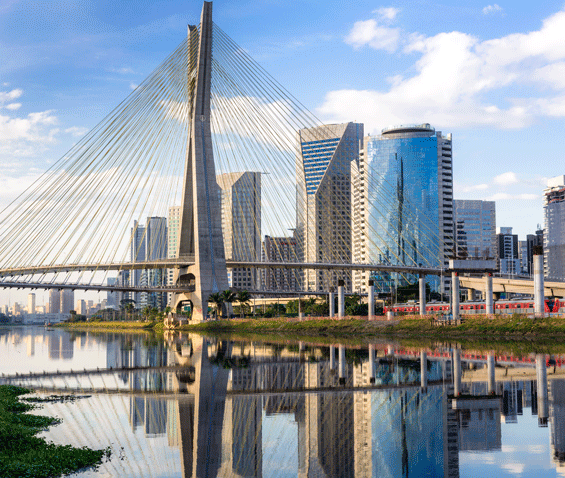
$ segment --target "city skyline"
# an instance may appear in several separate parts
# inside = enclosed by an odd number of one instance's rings
[[[428,31],[415,35],[410,20],[418,11],[419,6],[403,7],[400,3],[396,6],[385,6],[363,13],[359,8],[340,19],[340,29],[335,29],[333,37],[317,38],[310,46],[328,46],[332,42],[340,45],[340,50],[329,60],[324,52],[317,61],[324,59],[328,65],[343,61],[359,63],[354,75],[345,68],[340,80],[350,83],[349,89],[338,89],[334,82],[320,82],[304,95],[295,92],[290,84],[278,75],[281,69],[277,65],[269,66],[274,58],[264,54],[270,50],[256,41],[249,52],[326,123],[346,116],[363,115],[355,121],[364,122],[369,133],[377,133],[391,122],[401,123],[426,121],[444,115],[434,125],[454,132],[454,139],[457,146],[457,132],[467,132],[477,128],[482,129],[481,139],[490,146],[489,154],[482,157],[491,166],[486,168],[473,168],[474,175],[471,179],[476,180],[479,174],[487,174],[496,187],[499,204],[510,198],[515,202],[532,201],[539,196],[541,205],[541,185],[547,176],[534,177],[529,167],[527,180],[535,183],[535,193],[529,193],[516,171],[504,171],[504,162],[499,155],[495,164],[492,157],[504,143],[504,129],[518,131],[532,139],[537,136],[523,133],[530,123],[545,114],[532,112],[528,118],[516,119],[517,111],[494,105],[501,99],[495,93],[503,88],[513,88],[513,94],[518,94],[517,86],[529,75],[528,81],[542,77],[548,80],[560,67],[560,49],[548,50],[551,36],[564,16],[564,12],[550,13],[540,19],[538,29],[533,26],[518,25],[509,18],[513,14],[502,7],[486,6],[481,8],[476,5],[457,12],[451,7],[452,18]],[[2,109],[0,135],[3,153],[4,181],[16,180],[23,187],[58,157],[57,150],[65,151],[71,143],[66,138],[78,138],[101,118],[95,114],[105,103],[101,100],[89,105],[88,113],[75,118],[91,124],[82,127],[63,122],[65,115],[73,115],[86,106],[77,99],[72,100],[72,109],[29,111],[30,107],[40,106],[47,92],[54,106],[57,95],[65,94],[68,100],[74,92],[78,94],[83,80],[98,68],[106,68],[105,72],[120,75],[135,75],[137,70],[132,67],[107,69],[112,61],[134,60],[136,48],[140,48],[150,36],[162,34],[162,42],[173,36],[176,26],[167,24],[161,28],[145,28],[145,37],[137,32],[137,42],[132,39],[132,25],[143,20],[143,11],[138,18],[126,15],[128,8],[125,3],[116,5],[113,17],[109,17],[106,4],[102,2],[72,11],[55,2],[42,12],[40,26],[34,34],[25,36],[29,49],[23,52],[17,49],[21,44],[10,34],[31,24],[36,13],[27,2],[13,2],[0,9],[0,22],[12,19],[4,43],[14,47],[9,49],[9,67],[3,77],[10,81],[1,82],[5,92],[0,96]],[[472,59],[486,59],[483,66],[476,67],[468,81],[476,91],[467,85],[454,95],[453,91],[440,91],[443,83],[451,74],[452,78],[470,65],[463,61],[454,63],[453,72],[445,68],[447,59],[452,62],[462,50]],[[63,78],[54,66],[63,60],[54,56],[38,57],[36,62],[25,62],[40,49],[56,30],[60,30],[64,24],[64,34],[57,46],[67,45],[66,55],[69,73]],[[387,108],[387,103],[394,95],[395,88],[399,91],[411,82],[417,86],[418,80],[436,80],[431,91],[416,98],[409,111],[401,105],[403,100],[397,100],[393,116]],[[389,73],[407,64],[403,74],[396,75],[392,81],[381,79],[391,77],[377,74],[376,68],[371,76],[362,74],[375,55],[389,55],[388,60],[394,59],[394,64],[385,65]],[[93,65],[87,66],[76,59],[79,52],[68,45],[68,39],[81,34],[86,46],[96,44],[99,49],[91,58]],[[26,94],[37,96],[39,89],[24,88],[25,82],[41,71],[42,78],[49,78],[49,92],[44,89],[42,98],[25,104]],[[220,2],[215,2],[216,20],[230,33],[235,13]],[[458,170],[468,168],[471,163],[464,159],[469,150],[456,146],[457,154],[454,163],[455,198],[461,198],[458,189]],[[534,230],[527,226],[528,206],[520,209],[520,227],[527,228],[522,235],[513,221],[497,219],[497,226],[513,226],[521,236]],[[263,10],[253,9],[240,12],[245,18],[259,15],[265,18],[265,26],[269,25],[274,6],[268,6]],[[487,181],[460,189],[466,194],[487,194],[493,186]],[[99,37],[95,40],[87,37],[98,28],[105,32],[105,27],[114,34],[112,44],[117,50],[111,53],[108,38]],[[295,66],[307,65],[301,75],[314,71],[315,59],[309,50]],[[385,93],[365,87],[355,90],[372,76],[377,79],[377,87],[381,87],[389,81],[390,91]],[[460,35],[449,34],[449,27],[455,26],[457,17],[460,21],[466,15],[474,20],[464,24],[470,34],[463,30]],[[367,114],[365,106],[348,111],[349,105],[360,104],[354,100],[365,95],[365,103],[373,106],[376,113]],[[537,64],[534,70],[523,69],[521,79],[509,74],[526,61]],[[456,45],[448,56],[442,56],[446,35]],[[508,32],[500,32],[501,24],[512,24],[520,35],[508,36]],[[234,37],[248,38],[249,33],[244,25],[238,25]],[[319,28],[328,22],[324,13],[312,11],[312,18],[320,18]],[[404,56],[414,52],[421,57],[411,66]],[[506,61],[494,63],[487,56],[502,53]],[[550,168],[552,161],[543,161],[537,171]],[[179,8],[179,4],[169,3],[163,13]],[[486,100],[487,92],[491,106],[482,109],[480,102]],[[515,187],[521,189],[518,196],[505,192]],[[4,194],[14,194],[18,188],[5,187]],[[81,24],[85,18],[94,19],[93,26]],[[161,52],[158,45],[147,50],[156,55]],[[104,81],[99,77],[88,78],[91,89],[94,81]],[[421,107],[426,104],[426,118],[421,118]],[[515,156],[512,165],[516,170],[520,159]],[[186,17],[190,20],[199,17],[188,11]],[[23,54],[19,61],[12,61],[19,51]],[[149,65],[150,54],[146,54],[143,65]],[[321,101],[311,100],[316,95],[324,95]],[[542,210],[539,205],[534,215],[542,216]],[[481,81],[492,81],[494,85],[483,86]],[[294,38],[298,38],[297,32],[300,22],[294,28]],[[423,93],[421,87],[414,89],[414,94]],[[124,43],[120,43],[120,34],[125,32]],[[467,104],[461,104],[461,98],[466,95]],[[446,27],[443,32],[437,33],[437,27]],[[555,170],[548,170],[549,176],[556,175]],[[547,146],[548,135],[546,131],[543,137]],[[18,76],[22,82],[22,88],[17,86]],[[506,75],[504,82],[495,76]],[[137,85],[133,82],[129,84],[130,91]],[[336,9],[335,5],[328,5],[327,10]],[[494,141],[489,141],[489,135],[495,135]],[[558,90],[559,85],[553,84],[554,90]],[[355,13],[358,19],[349,19]],[[462,111],[454,112],[458,105]],[[440,68],[433,69],[438,61]],[[540,96],[538,107],[543,103]],[[478,28],[481,33],[471,31]],[[455,86],[463,84],[454,81]],[[435,97],[431,103],[429,96]]]

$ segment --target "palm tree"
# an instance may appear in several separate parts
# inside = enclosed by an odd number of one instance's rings
[[[221,310],[224,302],[222,294],[218,292],[211,294],[208,299],[209,302],[213,303],[215,307],[216,317],[217,318],[222,315],[221,314]]]
[[[228,304],[229,304],[233,303],[236,299],[236,293],[229,289],[225,290],[221,293],[221,294],[223,301],[223,303]]]
[[[245,315],[245,312],[248,306],[251,299],[251,296],[249,292],[250,291],[244,290],[237,292],[237,301],[239,302],[242,316],[242,319]]]

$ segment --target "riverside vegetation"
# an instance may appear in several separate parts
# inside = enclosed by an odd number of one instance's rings
[[[110,448],[103,450],[93,450],[86,447],[76,448],[69,445],[57,445],[35,435],[48,427],[61,423],[59,419],[51,417],[30,414],[26,413],[38,406],[26,403],[25,398],[20,400],[20,396],[31,393],[33,390],[7,385],[0,385],[0,478],[33,477],[56,477],[100,464],[104,458],[110,456]],[[35,402],[45,401],[50,399],[34,399]]]

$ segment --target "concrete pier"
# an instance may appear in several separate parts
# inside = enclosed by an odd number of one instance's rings
[[[488,272],[485,276],[485,313],[488,315],[494,315],[493,294],[493,289],[492,274]]]
[[[344,280],[339,280],[338,283],[338,317],[339,319],[343,319],[345,315],[345,285]]]
[[[376,368],[375,365],[375,349],[374,345],[369,345],[368,347],[369,359],[369,381],[371,384],[375,383]]]
[[[375,302],[374,289],[374,282],[373,280],[369,280],[368,287],[368,320],[372,320],[374,317]]]
[[[330,290],[329,295],[329,317],[332,318],[334,317],[335,307],[335,298],[333,290]]]
[[[335,346],[331,346],[329,347],[330,351],[330,369],[331,371],[335,371],[336,367],[335,356]]]
[[[421,275],[419,277],[419,312],[420,316],[422,316],[426,315],[426,293],[425,280],[425,276]]]
[[[545,316],[544,297],[544,272],[543,261],[544,257],[540,254],[535,254],[537,255],[533,255],[534,279],[534,312],[536,317],[541,317]]]
[[[459,319],[460,315],[460,310],[459,312],[460,305],[460,301],[459,280],[458,273],[454,271],[452,274],[452,315],[454,320]]]

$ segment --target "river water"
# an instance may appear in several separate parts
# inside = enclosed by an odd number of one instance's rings
[[[544,477],[565,476],[565,357],[546,354],[513,355],[509,352],[462,350],[455,344],[423,348],[382,341],[358,349],[323,343],[273,343],[230,341],[179,333],[161,337],[144,334],[75,332],[39,327],[0,328],[0,382],[32,387],[42,395],[76,393],[77,401],[47,403],[34,413],[62,417],[62,423],[42,433],[47,439],[57,443],[112,449],[112,457],[96,470],[87,470],[74,476],[89,477],[500,477]]]

